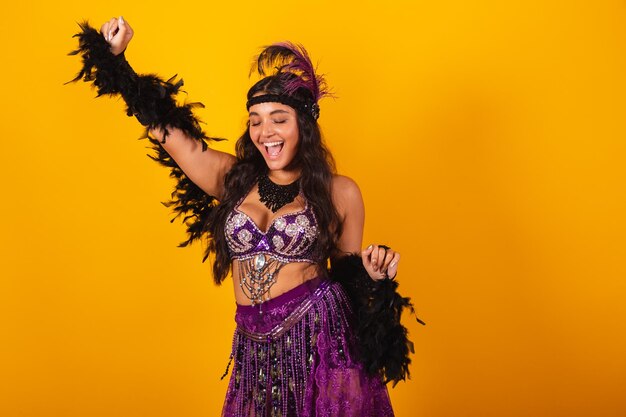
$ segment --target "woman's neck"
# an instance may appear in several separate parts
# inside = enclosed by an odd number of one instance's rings
[[[301,172],[298,168],[298,170],[269,170],[268,175],[269,179],[274,183],[278,185],[287,185],[292,183],[300,177]]]

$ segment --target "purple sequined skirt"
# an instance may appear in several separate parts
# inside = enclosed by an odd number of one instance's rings
[[[323,279],[316,278],[262,304],[260,313],[259,306],[238,306],[236,316],[237,327],[233,342],[233,352],[234,364],[222,413],[223,417],[323,417],[379,417],[394,416],[386,387],[378,376],[371,376],[366,373],[361,363],[356,360],[358,347],[352,329],[353,317],[348,300],[340,284]]]

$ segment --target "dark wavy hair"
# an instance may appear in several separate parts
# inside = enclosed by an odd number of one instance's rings
[[[314,211],[318,224],[319,236],[314,250],[322,268],[326,268],[328,258],[336,248],[338,238],[341,232],[341,223],[331,195],[332,176],[336,172],[334,160],[323,141],[319,125],[310,114],[304,114],[296,109],[299,138],[296,154],[289,167],[301,169],[300,186],[303,194]],[[249,133],[249,121],[246,130],[236,143],[236,162],[226,176],[224,185],[225,193],[220,203],[215,208],[207,226],[210,236],[207,252],[214,256],[213,269],[215,283],[220,284],[230,272],[231,262],[224,232],[226,219],[235,206],[251,189],[257,181],[259,176],[268,173],[268,168],[260,152],[253,143]],[[286,77],[274,75],[263,78],[252,86],[247,93],[248,100],[258,93],[284,95]],[[300,88],[290,97],[301,100],[313,101],[311,93],[305,88]]]

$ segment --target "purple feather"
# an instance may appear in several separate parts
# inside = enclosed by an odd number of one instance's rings
[[[289,42],[280,42],[271,45],[264,49],[257,58],[253,67],[262,76],[266,76],[269,70],[276,70],[279,74],[285,74],[284,81],[285,94],[291,95],[300,88],[304,88],[310,91],[316,103],[323,97],[331,94],[328,89],[324,77],[316,74],[315,69],[307,52],[302,45]],[[292,74],[298,77],[290,76]]]

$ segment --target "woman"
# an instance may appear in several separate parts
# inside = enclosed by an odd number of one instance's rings
[[[263,78],[250,88],[246,99],[249,118],[246,130],[236,144],[236,156],[210,149],[205,143],[210,140],[200,128],[192,109],[200,103],[177,105],[175,99],[183,81],[165,81],[153,75],[137,75],[122,54],[133,36],[132,27],[120,17],[103,24],[99,33],[85,22],[77,36],[81,47],[70,54],[82,54],[83,68],[74,80],[92,81],[100,94],[121,95],[128,105],[128,115],[134,115],[143,124],[157,154],[154,159],[171,169],[178,182],[170,206],[185,219],[190,237],[182,246],[198,239],[207,239],[207,255],[214,254],[214,279],[219,285],[232,269],[237,314],[231,359],[234,363],[222,416],[393,416],[385,383],[408,377],[409,351],[413,348],[399,320],[403,307],[412,307],[408,299],[398,296],[394,280],[401,255],[384,245],[370,245],[361,252],[364,218],[363,200],[357,185],[349,178],[334,174],[333,159],[321,140],[318,100],[328,94],[323,78],[316,73],[304,48],[288,43],[273,44],[258,55],[256,68]]]

